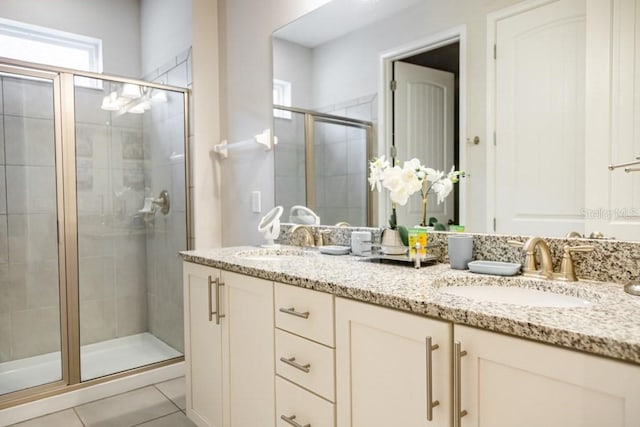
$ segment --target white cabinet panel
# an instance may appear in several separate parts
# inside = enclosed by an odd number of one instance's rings
[[[185,326],[185,347],[187,416],[200,427],[223,427],[222,416],[222,330],[209,315],[215,304],[214,282],[219,276],[219,270],[191,263],[183,263]]]
[[[451,324],[359,302],[336,298],[336,369],[337,423],[338,427],[378,427],[401,426],[405,427],[449,426],[451,410],[450,366],[451,356]],[[438,348],[432,351],[433,380],[430,388],[427,373],[428,355],[426,341],[429,336]],[[427,422],[428,404],[427,394],[431,394],[431,400],[440,402],[433,409],[433,421]]]
[[[223,297],[224,303],[223,338],[224,395],[228,399],[225,407],[225,427],[238,427],[273,426],[275,417],[274,397],[274,360],[273,283],[260,279],[224,271],[220,274],[223,282]]]
[[[468,411],[461,421],[464,427],[582,427],[628,427],[637,426],[640,419],[640,407],[636,404],[640,398],[640,367],[525,340],[462,326],[454,325],[454,341],[462,343],[462,350],[468,353],[461,358],[461,409]]]

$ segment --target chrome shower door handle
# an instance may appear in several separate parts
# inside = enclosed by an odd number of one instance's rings
[[[426,383],[427,417],[427,421],[432,421],[433,417],[433,408],[439,405],[441,403],[437,400],[433,401],[433,358],[432,351],[439,349],[439,344],[432,345],[432,337],[428,336],[425,340],[426,350]]]
[[[467,355],[467,352],[461,350],[461,343],[455,340],[454,345],[453,370],[453,385],[454,389],[453,410],[453,427],[461,427],[462,423],[462,417],[467,416],[467,411],[461,409],[461,358]]]

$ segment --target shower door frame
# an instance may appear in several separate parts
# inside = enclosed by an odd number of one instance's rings
[[[366,138],[366,152],[364,162],[366,172],[368,169],[368,163],[373,151],[375,134],[375,124],[370,121],[356,119],[318,112],[311,110],[274,104],[272,109],[302,114],[304,118],[305,158],[305,192],[306,206],[313,210],[316,208],[315,169],[314,151],[315,143],[315,123],[324,123],[341,125],[365,130]],[[375,195],[366,190],[365,194],[366,218],[367,226],[371,227],[378,218],[372,207],[376,202]],[[368,185],[365,178],[365,186]]]
[[[185,356],[170,359],[81,382],[80,345],[78,225],[77,209],[75,120],[75,77],[85,77],[109,82],[126,83],[162,90],[182,93],[184,98],[185,196],[186,224],[186,249],[190,250],[193,239],[190,169],[189,125],[190,121],[190,89],[129,78],[57,67],[0,57],[0,72],[22,77],[51,80],[53,89],[56,186],[57,229],[58,243],[58,281],[59,291],[61,358],[62,379],[0,396],[0,410],[21,404],[60,394],[183,361]]]

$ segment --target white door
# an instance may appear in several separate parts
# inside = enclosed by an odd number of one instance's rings
[[[336,298],[336,367],[337,427],[426,427],[450,426],[451,414],[450,362],[451,358],[451,324],[355,301]],[[430,364],[426,338],[431,338],[431,345],[439,347],[430,352],[432,356]],[[432,420],[428,420],[428,400],[439,403],[432,408]],[[433,376],[431,384],[426,370],[429,365],[432,369]]]
[[[461,358],[461,410],[467,411],[467,415],[463,416],[461,426],[469,427],[636,427],[640,419],[640,367],[556,347],[463,326],[454,325],[454,341],[461,343],[461,351],[468,353]]]
[[[183,266],[185,325],[185,338],[186,392],[187,416],[200,427],[223,427],[222,367],[222,328],[210,315],[216,305],[215,281],[219,276],[219,270],[192,263],[184,262]]]
[[[394,141],[397,151],[397,158],[401,163],[414,157],[419,159],[424,166],[448,172],[454,164],[454,99],[455,93],[454,74],[447,72],[397,61],[394,64],[394,79],[396,83],[396,89],[394,93]],[[406,206],[397,208],[398,224],[411,227],[420,223],[422,216],[422,206],[419,194],[415,194],[409,200]],[[428,196],[427,217],[436,217],[440,223],[447,224],[448,220],[454,218],[453,196],[451,195],[441,204],[437,205],[435,193]]]
[[[503,233],[563,236],[572,231],[584,232],[585,174],[585,0],[557,0],[496,21],[495,98],[495,232]]]
[[[589,232],[600,231],[607,237],[629,240],[640,240],[640,165],[631,166],[632,171],[626,174],[624,166],[609,172],[607,165],[632,162],[640,155],[640,92],[637,88],[640,84],[640,0],[602,0],[588,2],[588,22],[587,63],[589,72],[587,82],[589,89],[587,96],[587,168],[589,172],[586,182],[588,190],[585,216]]]

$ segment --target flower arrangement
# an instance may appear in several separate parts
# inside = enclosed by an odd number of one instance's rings
[[[452,190],[455,183],[459,182],[460,177],[465,177],[464,171],[457,171],[453,168],[447,173],[426,167],[416,158],[404,162],[403,166],[396,165],[392,167],[384,155],[371,161],[369,165],[369,176],[368,180],[372,191],[376,189],[380,192],[382,187],[389,190],[392,203],[392,214],[389,223],[392,229],[397,228],[396,217],[396,204],[404,206],[412,194],[420,191],[423,203],[423,215],[421,225],[426,225],[426,208],[427,196],[432,192],[437,195],[437,204],[442,203]]]

